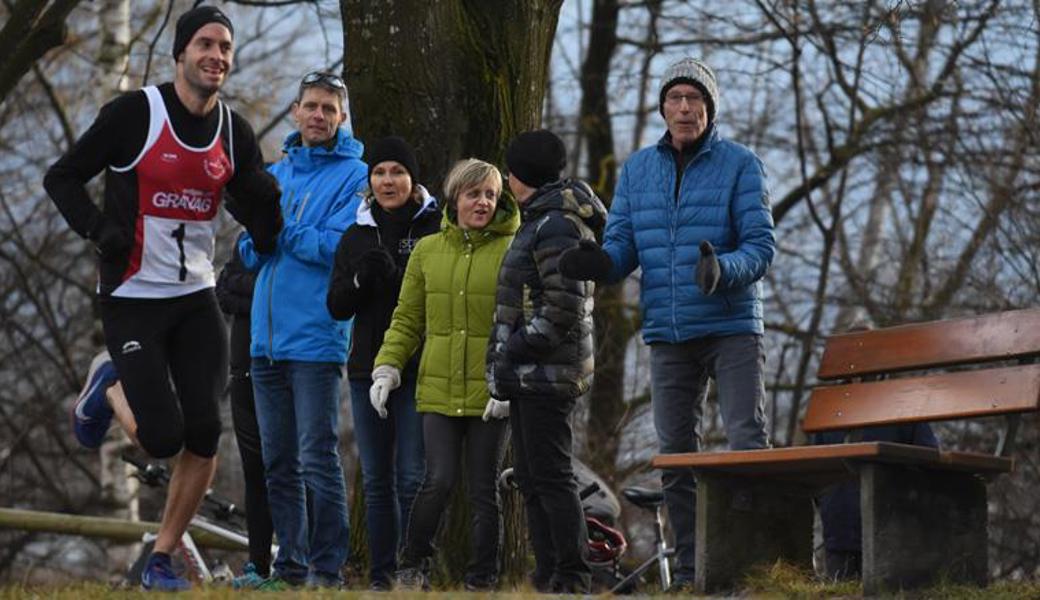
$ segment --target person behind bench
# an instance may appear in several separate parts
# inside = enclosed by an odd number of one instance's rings
[[[862,525],[860,509],[860,486],[858,479],[837,484],[816,499],[823,528],[826,574],[829,579],[858,579],[862,572]],[[928,423],[917,423],[894,426],[874,427],[856,430],[834,431],[815,434],[813,441],[814,445],[842,444],[853,431],[863,434],[859,441],[868,442],[879,441],[909,444],[938,448],[940,444]]]

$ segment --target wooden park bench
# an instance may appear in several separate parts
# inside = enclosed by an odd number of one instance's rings
[[[696,586],[701,593],[734,588],[752,565],[770,564],[779,559],[810,567],[812,558],[813,499],[829,485],[859,478],[862,525],[862,577],[866,595],[927,585],[940,580],[986,585],[988,566],[986,481],[1014,469],[1010,454],[1021,413],[1040,409],[1040,309],[1028,309],[963,319],[922,323],[831,336],[827,342],[803,425],[808,434],[867,427],[994,416],[1005,416],[995,454],[963,452],[886,442],[865,442],[755,450],[658,455],[651,461],[655,468],[693,468],[697,475]]]

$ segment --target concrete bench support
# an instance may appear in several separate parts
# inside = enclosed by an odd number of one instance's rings
[[[695,580],[697,591],[703,593],[734,589],[752,565],[769,565],[782,558],[787,562],[811,568],[813,512],[810,493],[802,486],[784,484],[773,481],[753,482],[746,478],[702,473],[698,476],[697,501]]]
[[[968,473],[919,469],[895,465],[863,464],[861,468],[861,504],[863,544],[863,582],[865,595],[872,595],[925,586],[942,581],[986,585],[988,564],[986,487],[983,479]]]

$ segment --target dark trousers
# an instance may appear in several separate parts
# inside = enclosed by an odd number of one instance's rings
[[[137,425],[137,437],[143,449],[153,458],[171,458],[184,449],[200,457],[210,458],[216,455],[221,431],[219,404],[227,383],[228,355],[227,330],[212,287],[180,297],[153,299],[102,297],[99,304],[106,343]]]
[[[241,460],[245,486],[245,498],[246,522],[249,544],[249,559],[255,566],[260,575],[267,576],[270,568],[273,528],[267,494],[259,431],[250,372],[250,319],[246,316],[234,316],[232,322],[230,340],[230,362],[231,370],[230,393],[232,422]]]
[[[588,535],[572,467],[572,431],[568,418],[575,405],[575,399],[555,398],[513,400],[510,404],[515,478],[524,499],[530,536],[536,559],[536,568],[533,579],[537,591],[572,592],[588,592],[592,572],[586,561]]]
[[[433,413],[423,413],[423,430],[426,455],[426,471],[422,485],[413,505],[400,564],[402,568],[426,567],[434,550],[433,543],[450,495],[457,483],[460,458],[465,457],[465,476],[472,518],[470,563],[467,567],[466,581],[481,586],[493,585],[497,582],[500,565],[499,557],[502,537],[502,521],[497,479],[504,452],[506,429],[506,420],[495,419],[485,422],[479,417],[450,417]]]

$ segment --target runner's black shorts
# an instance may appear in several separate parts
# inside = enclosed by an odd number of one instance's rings
[[[137,423],[137,437],[143,449],[156,459],[172,457],[184,449],[198,456],[207,458],[215,456],[221,431],[219,400],[225,390],[228,374],[228,347],[227,330],[212,287],[183,296],[159,299],[101,297],[99,303],[106,344],[120,378],[128,403]]]

